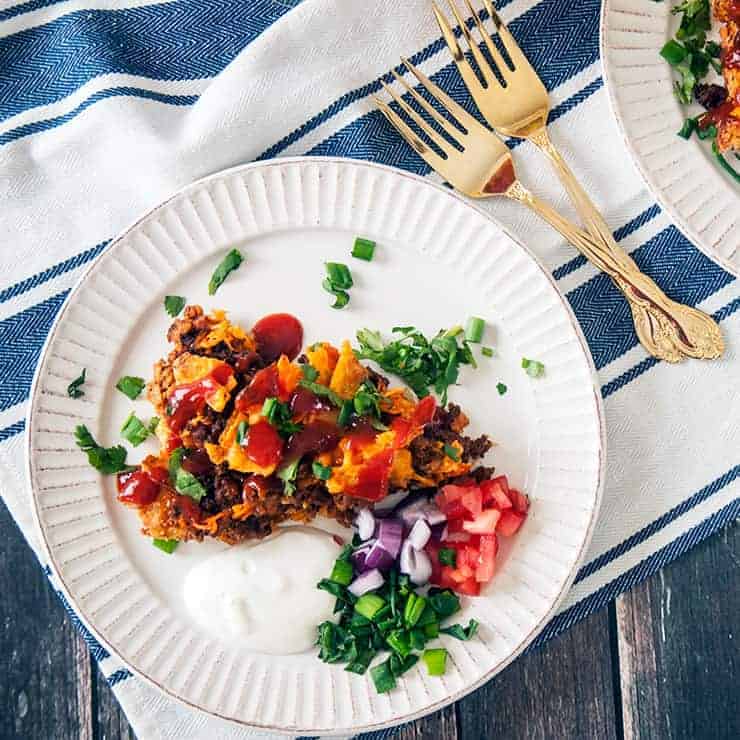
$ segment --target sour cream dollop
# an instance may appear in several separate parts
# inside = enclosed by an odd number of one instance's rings
[[[221,640],[236,641],[243,647],[270,654],[288,654],[306,651],[316,642],[316,626],[332,617],[334,597],[316,587],[317,583],[330,574],[340,548],[329,534],[307,527],[287,527],[282,533],[257,545],[236,546],[207,559],[190,570],[184,580],[184,601],[192,617],[202,628]]]

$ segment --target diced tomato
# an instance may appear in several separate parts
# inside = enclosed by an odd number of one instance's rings
[[[502,513],[496,509],[486,509],[479,514],[473,521],[465,521],[463,524],[463,529],[472,534],[495,534],[497,524]]]
[[[498,549],[498,541],[496,535],[482,535],[480,538],[478,564],[475,574],[476,581],[480,583],[486,583],[491,580],[494,574],[495,566],[495,560]]]
[[[501,517],[496,530],[503,536],[511,536],[517,532],[526,518],[527,515],[511,510],[501,513]]]
[[[529,501],[528,497],[517,490],[513,489],[510,489],[509,496],[512,502],[514,510],[520,513],[526,514],[529,508]]]
[[[451,572],[454,570],[448,566],[444,566],[440,575],[440,581],[439,585],[443,588],[449,588],[459,593],[467,595],[476,596],[480,594],[480,584],[472,577],[462,581],[458,581],[451,577]]]
[[[436,402],[433,396],[429,395],[422,399],[417,405],[413,413],[412,420],[412,424],[417,427],[426,425],[432,421],[436,408]]]
[[[482,493],[484,505],[491,503],[497,508],[501,510],[512,508],[512,502],[508,494],[508,484],[505,476],[500,476],[494,479],[483,481],[480,486]]]
[[[482,498],[482,493],[480,487],[468,487],[461,498],[462,505],[471,513],[474,518],[478,516],[482,511],[483,507]]]

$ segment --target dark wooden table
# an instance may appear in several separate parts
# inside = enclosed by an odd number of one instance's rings
[[[737,526],[731,526],[536,652],[524,656],[479,691],[455,705],[401,730],[399,740],[435,739],[550,738],[651,738],[711,739],[740,738],[740,683],[738,679],[740,631],[740,538]],[[0,505],[0,740],[77,740],[133,738],[133,734],[114,697],[5,508]]]

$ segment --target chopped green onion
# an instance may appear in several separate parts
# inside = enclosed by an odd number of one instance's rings
[[[460,459],[460,454],[458,449],[449,444],[444,444],[443,448],[445,455],[457,463]]]
[[[122,436],[135,447],[139,445],[145,441],[151,432],[143,422],[137,418],[133,411],[124,423],[120,431]]]
[[[349,268],[343,263],[328,262],[325,264],[328,278],[334,289],[342,290],[346,290],[353,287],[353,280]]]
[[[335,296],[335,301],[331,306],[332,308],[340,310],[346,306],[349,303],[350,297],[346,291],[333,288],[331,283],[327,278],[322,284],[324,288]]]
[[[504,383],[500,382],[496,386],[498,394],[502,396],[508,391],[507,387]]]
[[[393,676],[397,678],[414,666],[418,661],[418,656],[414,654],[409,654],[406,658],[402,658],[396,654],[391,654],[391,655],[387,662],[388,662],[390,670]]]
[[[481,354],[486,357],[490,358],[494,356],[494,352],[493,348],[489,347],[482,347],[481,350]]]
[[[75,429],[76,445],[87,454],[89,464],[103,474],[112,474],[127,469],[126,460],[127,452],[123,446],[119,445],[108,448],[99,446],[85,425],[78,425]]]
[[[660,54],[670,65],[675,67],[685,60],[688,54],[688,53],[684,46],[683,46],[671,38],[663,47],[660,52]]]
[[[302,427],[292,421],[292,413],[288,404],[280,401],[274,397],[269,397],[264,400],[261,413],[264,417],[282,436],[287,437],[296,432],[301,430]]]
[[[705,128],[697,128],[697,135],[700,140],[712,139],[716,138],[717,134],[717,127],[713,124]]]
[[[278,403],[278,399],[274,397],[269,397],[264,400],[262,408],[261,413],[266,419],[272,423],[271,417],[274,417],[274,413]]]
[[[230,273],[237,269],[242,263],[244,259],[242,254],[237,249],[231,249],[219,264],[213,274],[208,285],[208,291],[209,295],[213,296],[226,279]]]
[[[431,589],[428,596],[431,606],[441,619],[450,616],[460,610],[460,604],[459,599],[455,593],[448,589],[443,590]]]
[[[544,364],[538,361],[525,358],[522,358],[521,365],[530,377],[535,378],[541,377],[545,373],[545,368]]]
[[[351,401],[344,401],[340,409],[340,412],[337,419],[337,425],[341,428],[346,427],[350,420],[354,410],[354,403]]]
[[[81,388],[85,381],[86,377],[86,368],[83,368],[81,374],[70,383],[67,388],[67,393],[69,397],[76,399],[84,396],[84,392]]]
[[[440,564],[448,566],[455,568],[457,567],[456,559],[457,555],[457,551],[451,548],[441,548],[438,552],[438,559]]]
[[[395,630],[386,637],[387,644],[402,658],[406,658],[411,651],[410,639],[408,633],[403,630]]]
[[[196,501],[200,501],[206,494],[205,488],[194,475],[182,468],[182,459],[186,451],[184,447],[178,447],[171,453],[168,464],[169,476],[171,481],[178,493],[192,498]]]
[[[679,130],[678,135],[682,138],[688,140],[691,136],[693,132],[697,130],[697,122],[695,118],[687,118],[684,122],[681,129]]]
[[[316,381],[319,375],[318,371],[314,367],[307,363],[302,366],[302,371],[304,379],[311,382]]]
[[[371,620],[376,616],[385,605],[385,600],[376,594],[368,593],[370,594],[365,594],[359,598],[354,607],[356,612],[368,619]]]
[[[167,295],[164,299],[164,308],[169,315],[174,318],[182,311],[187,302],[185,297],[176,295]]]
[[[317,584],[317,588],[324,590],[339,599],[345,599],[346,594],[346,590],[343,586],[328,579],[323,579]]]
[[[172,554],[179,544],[179,540],[170,540],[153,538],[152,543],[154,546],[168,554]]]
[[[422,650],[427,642],[427,637],[423,628],[414,628],[409,633],[411,648],[415,650]]]
[[[376,655],[376,651],[370,648],[369,648],[358,651],[357,657],[345,667],[345,671],[362,675],[366,672],[372,659]]]
[[[353,257],[367,261],[372,261],[376,244],[375,242],[358,236],[355,240],[352,251],[352,255]]]
[[[284,482],[284,496],[293,496],[296,489],[295,482],[300,462],[300,458],[298,458],[281,469],[277,473],[277,477]]]
[[[712,145],[712,150],[721,167],[738,182],[740,182],[740,173],[736,171],[724,157],[720,151],[715,140]]]
[[[382,693],[388,692],[396,687],[396,681],[390,669],[389,661],[386,661],[370,669],[370,674],[377,692]]]
[[[429,624],[424,625],[423,629],[426,637],[429,639],[433,639],[439,636],[439,622],[434,622]]]
[[[469,317],[465,331],[465,340],[474,343],[479,343],[482,339],[485,328],[485,323],[483,319],[476,317]]]
[[[422,615],[426,606],[426,598],[415,593],[411,592],[408,597],[404,610],[403,618],[405,625],[409,628],[415,627]]]
[[[245,420],[243,420],[238,423],[236,434],[236,441],[239,446],[243,446],[246,442],[248,427],[248,422]]]
[[[344,586],[348,586],[352,582],[353,574],[353,568],[351,563],[346,560],[340,559],[335,561],[335,563],[329,580]]]
[[[147,383],[143,378],[135,376],[124,376],[120,378],[115,387],[130,399],[132,400],[136,400]]]
[[[315,477],[321,480],[327,481],[331,477],[332,471],[331,467],[325,466],[317,462],[313,462],[312,467],[312,471]]]
[[[150,420],[147,426],[148,429],[151,434],[155,434],[157,428],[159,424],[160,418],[157,416],[153,416]]]
[[[479,624],[475,619],[470,619],[467,627],[463,628],[459,623],[448,627],[440,628],[441,633],[450,635],[462,641],[469,641],[477,632]]]
[[[433,649],[428,649],[424,651],[422,658],[427,667],[429,675],[434,676],[440,676],[444,674],[446,670],[447,649],[442,648],[437,648]]]

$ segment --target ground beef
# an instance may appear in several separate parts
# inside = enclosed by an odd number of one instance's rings
[[[495,468],[491,466],[478,466],[465,475],[454,478],[449,482],[459,485],[463,485],[472,483],[479,484],[483,481],[491,479],[494,476]]]
[[[725,87],[717,84],[713,84],[697,83],[694,88],[694,96],[697,102],[707,110],[711,110],[717,107],[723,103],[727,96],[727,91]]]
[[[378,392],[383,393],[389,387],[390,383],[388,379],[384,376],[379,373],[368,367],[368,378],[374,385],[378,391]]]

